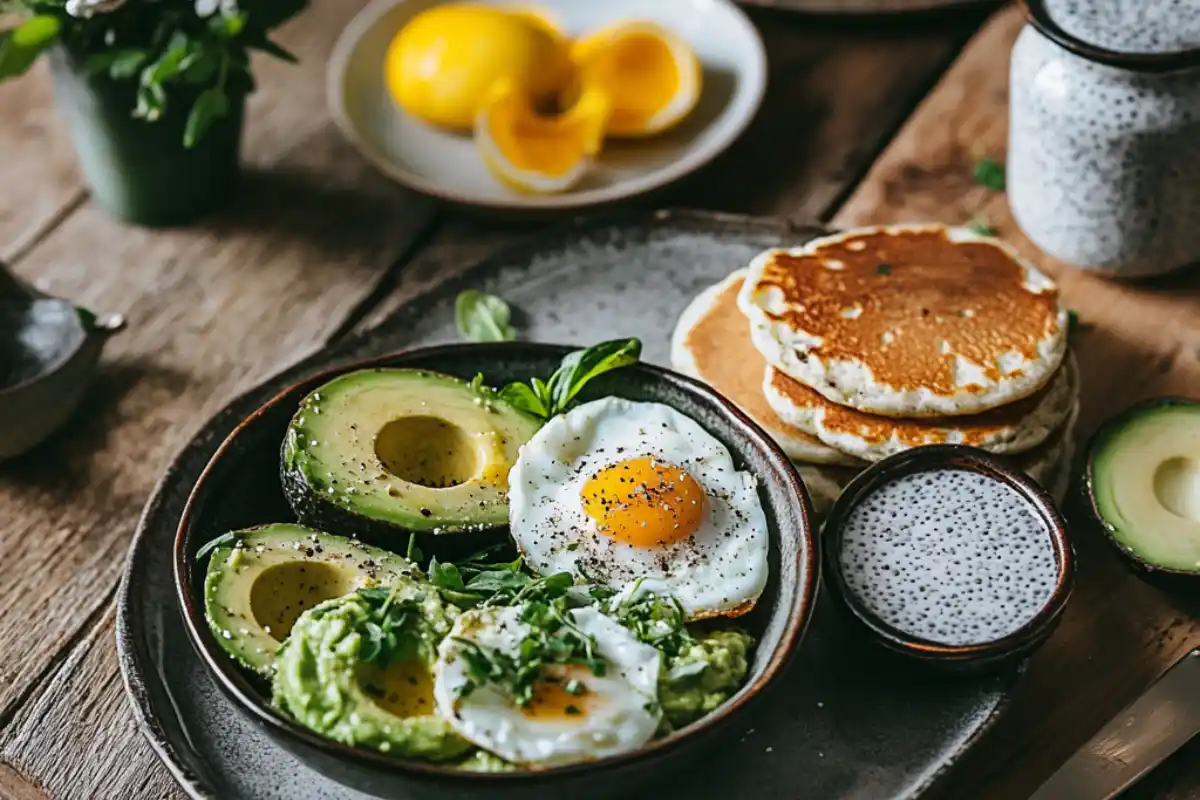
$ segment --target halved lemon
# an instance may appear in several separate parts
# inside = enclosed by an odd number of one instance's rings
[[[628,137],[650,136],[674,126],[690,113],[700,98],[702,86],[702,71],[698,59],[685,41],[656,23],[645,21],[632,21],[615,24],[580,38],[571,46],[571,57],[581,71],[581,84],[600,88],[610,96],[613,105],[606,133],[611,136]]]
[[[502,81],[496,87],[476,118],[475,141],[486,164],[502,181],[518,190],[537,193],[552,193],[568,189],[583,177],[602,144],[611,104],[606,93],[595,87],[585,88],[571,107],[561,113],[546,115],[539,112],[530,93],[514,81]]]
[[[519,83],[536,97],[555,96],[573,79],[574,69],[568,57],[569,44],[546,15],[531,9],[508,9],[468,3],[451,3],[435,6],[418,14],[403,27],[391,43],[385,61],[385,82],[398,105],[408,112],[435,125],[470,131],[478,112],[498,78],[509,78]]]

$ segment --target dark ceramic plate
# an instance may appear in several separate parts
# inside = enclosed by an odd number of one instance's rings
[[[443,796],[550,798],[611,797],[615,788],[653,783],[696,756],[694,749],[737,721],[764,690],[778,686],[812,613],[820,562],[808,499],[798,476],[778,447],[742,412],[708,387],[655,366],[641,364],[604,375],[589,384],[579,399],[584,401],[604,396],[667,404],[699,423],[733,453],[736,466],[757,476],[771,537],[770,580],[754,611],[739,620],[758,641],[745,686],[729,703],[697,723],[634,752],[599,762],[546,770],[495,775],[466,772],[345,747],[317,736],[271,709],[269,697],[227,657],[207,627],[203,611],[205,564],[196,562],[197,550],[226,531],[289,518],[277,470],[279,444],[302,398],[335,375],[326,373],[302,381],[260,408],[225,441],[195,487],[181,521],[176,542],[176,581],[189,635],[225,692],[285,748],[337,780],[382,797]],[[536,376],[549,376],[572,348],[544,344],[507,343],[486,345],[464,344],[425,348],[356,364],[351,368],[400,367],[439,370],[468,380],[481,372],[496,386]]]
[[[699,290],[747,263],[762,248],[805,241],[822,231],[749,218],[682,212],[615,217],[571,225],[504,252],[471,270],[464,278],[413,301],[378,328],[318,353],[238,398],[205,425],[167,471],[146,508],[128,560],[119,599],[118,644],[121,665],[137,720],[161,758],[193,798],[364,798],[316,774],[275,744],[261,727],[244,719],[217,687],[188,642],[174,596],[172,544],[188,495],[223,439],[249,414],[287,387],[318,372],[409,347],[456,341],[453,301],[461,288],[480,288],[503,296],[519,309],[525,339],[585,344],[617,335],[641,337],[647,362],[667,364],[670,336],[676,317]],[[833,798],[915,797],[991,723],[1021,673],[1017,665],[984,676],[953,678],[904,667],[882,657],[820,599],[812,623],[792,666],[769,699],[738,718],[719,750],[671,786],[671,793],[696,798],[784,797]]]

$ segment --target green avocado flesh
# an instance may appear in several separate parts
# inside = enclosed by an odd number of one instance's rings
[[[204,592],[206,619],[218,643],[241,664],[263,675],[271,675],[277,650],[301,614],[318,603],[368,587],[404,585],[417,592],[419,571],[404,557],[352,540],[292,524],[275,524],[239,532],[237,545],[216,548],[209,559]]]
[[[406,630],[397,651],[382,660],[370,657],[371,635],[381,623],[380,606],[357,593],[325,602],[303,614],[277,656],[273,685],[273,702],[306,727],[347,745],[367,747],[395,755],[437,761],[459,757],[475,747],[456,732],[451,724],[436,712],[432,672],[437,655],[436,644],[449,630],[457,611],[441,602],[435,590],[409,595],[422,622]]]
[[[282,474],[285,491],[300,520],[316,526],[369,536],[395,530],[442,533],[491,528],[507,524],[507,476],[520,448],[538,429],[541,422],[501,401],[492,391],[446,375],[421,370],[379,369],[349,373],[333,380],[306,396],[290,425],[282,448]]]
[[[1166,401],[1138,410],[1099,436],[1091,451],[1091,489],[1096,510],[1120,545],[1152,567],[1200,573],[1200,404],[1183,401]]]

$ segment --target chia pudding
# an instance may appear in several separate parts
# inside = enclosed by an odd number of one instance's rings
[[[958,646],[988,643],[1018,631],[1042,610],[1055,592],[1059,568],[1051,532],[1035,507],[1015,489],[1001,481],[964,469],[940,469],[907,474],[875,488],[849,513],[843,527],[839,560],[846,587],[867,609],[886,624],[914,638],[941,645]]]

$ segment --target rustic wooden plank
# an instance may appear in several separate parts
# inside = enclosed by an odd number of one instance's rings
[[[100,621],[49,678],[41,695],[23,707],[0,739],[0,751],[7,762],[18,765],[25,774],[39,776],[40,790],[27,783],[26,795],[14,793],[14,800],[46,800],[57,798],[182,798],[183,794],[164,767],[156,761],[136,729],[122,689],[113,643],[115,614],[111,603]],[[0,791],[5,789],[4,767],[0,767]],[[55,745],[46,746],[52,736]]]
[[[1079,311],[1085,326],[1077,348],[1083,377],[1080,434],[1087,435],[1102,419],[1134,401],[1151,395],[1178,393],[1200,396],[1200,294],[1193,280],[1165,289],[1123,286],[1106,282],[1048,258],[1028,242],[1013,223],[1004,195],[971,185],[971,164],[981,154],[1004,159],[1007,124],[1007,68],[1009,50],[1023,23],[1017,8],[1000,11],[966,48],[935,90],[922,103],[833,222],[838,225],[931,220],[958,223],[982,213],[1012,243],[1059,279],[1067,305]],[[1200,639],[1195,609],[1133,577],[1076,507],[1072,512],[1080,578],[1059,630],[1036,656],[1008,714],[940,787],[939,797],[1025,797],[1117,711]]]
[[[130,328],[111,343],[106,366],[80,413],[67,429],[31,455],[0,466],[0,506],[6,510],[0,545],[6,556],[0,591],[0,633],[6,644],[0,675],[0,726],[108,600],[141,506],[163,467],[194,429],[233,394],[323,343],[384,275],[427,223],[429,204],[383,180],[348,147],[326,119],[321,88],[326,53],[359,3],[317,3],[280,37],[305,60],[301,67],[263,64],[261,96],[254,110],[247,151],[252,170],[235,207],[192,229],[158,232],[124,228],[87,202],[20,262],[19,273],[97,310],[125,312]],[[67,743],[54,729],[42,730],[42,745],[65,759]]]
[[[0,259],[12,259],[42,235],[82,201],[84,194],[76,172],[74,153],[67,136],[57,119],[47,64],[40,63],[21,79],[0,84],[0,181],[0,187],[6,187],[0,194]]]
[[[8,800],[49,800],[49,797],[42,788],[36,786],[23,777],[15,770],[0,760],[0,796]]]
[[[786,14],[759,9],[750,11],[768,51],[769,76],[767,93],[758,116],[741,138],[715,162],[666,195],[667,203],[736,212],[778,215],[796,221],[820,220],[860,177],[883,145],[983,18],[976,12],[933,18],[901,18],[873,24]]]

